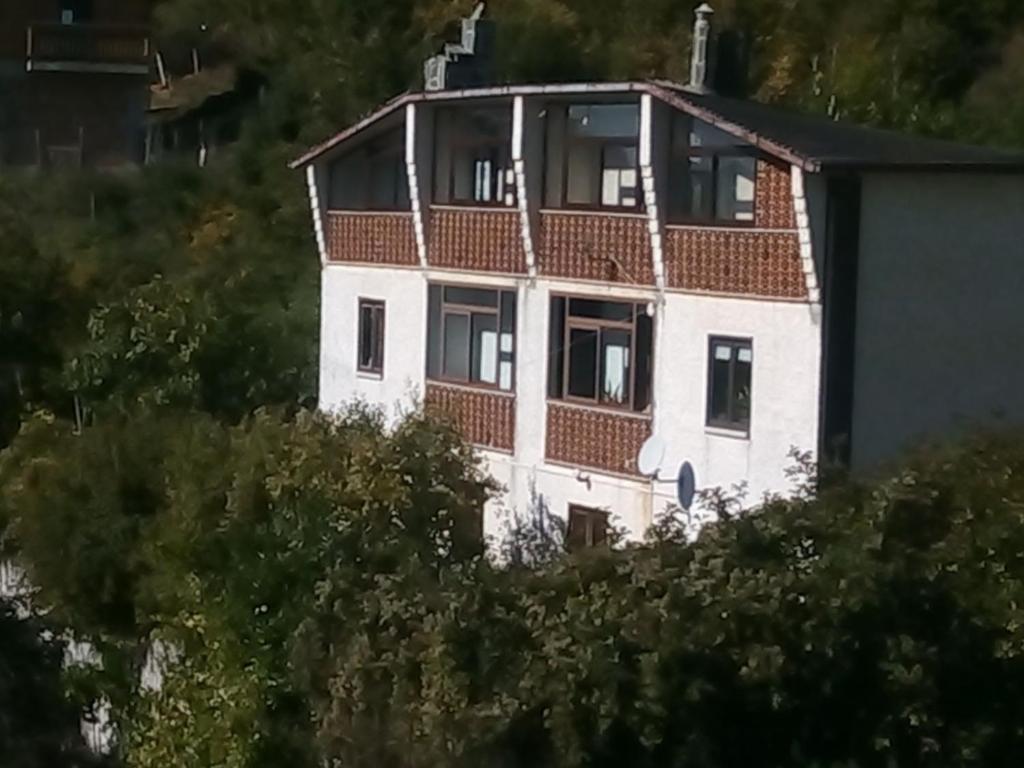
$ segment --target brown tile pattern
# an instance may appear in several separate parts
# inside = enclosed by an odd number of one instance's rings
[[[558,463],[601,470],[616,474],[639,476],[636,465],[636,458],[643,444],[651,436],[651,420],[645,417],[625,415],[613,411],[548,403],[546,430],[546,459]]]
[[[564,212],[544,212],[541,216],[538,264],[540,274],[553,277],[644,285],[654,285],[651,244],[647,218],[641,215],[631,216],[591,214]]]
[[[430,266],[462,270],[522,274],[527,273],[520,220],[518,209],[496,209],[492,210],[436,208],[430,211],[428,262]]]
[[[664,253],[667,284],[669,288],[772,298],[802,299],[807,297],[806,283],[801,263],[798,234],[782,232],[752,232],[740,230],[713,230],[668,228],[664,241]]]
[[[488,391],[449,386],[434,382],[427,382],[425,401],[427,408],[435,409],[451,418],[468,443],[481,447],[510,452],[514,451],[515,415],[515,397]]]
[[[757,166],[757,175],[755,196],[755,222],[757,227],[771,229],[796,229],[796,222],[791,181],[791,169],[787,165],[765,160],[759,160]]]
[[[420,262],[416,245],[412,213],[404,214],[359,213],[327,211],[325,225],[328,256],[328,261],[418,266]]]

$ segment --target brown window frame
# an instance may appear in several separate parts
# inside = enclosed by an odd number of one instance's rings
[[[708,342],[708,362],[706,416],[706,425],[714,429],[722,429],[742,434],[749,435],[752,421],[752,399],[754,377],[753,372],[753,339],[749,338],[711,335]],[[721,345],[728,346],[732,351],[729,367],[727,390],[728,406],[728,417],[724,419],[715,418],[713,405],[715,376],[715,347]],[[733,414],[736,403],[735,382],[735,373],[738,352],[745,349],[750,352],[751,358],[750,365],[749,402],[747,406],[747,415],[745,420],[734,418]]]
[[[684,175],[688,184],[689,164],[694,158],[712,158],[710,194],[712,213],[710,217],[676,213],[672,206],[672,194],[669,190],[666,212],[668,225],[744,228],[748,229],[757,227],[757,196],[758,192],[757,163],[760,155],[753,145],[745,145],[737,138],[737,145],[725,146],[693,146],[691,142],[692,129],[687,131],[686,146],[681,150],[677,147],[675,126],[670,132],[669,161],[669,184],[671,185],[671,176],[676,175],[674,166],[677,161],[686,161],[687,171]],[[753,211],[750,219],[723,218],[717,215],[720,159],[748,158],[754,160],[753,193]],[[671,118],[673,123],[682,116],[692,123],[703,122],[718,131],[722,130],[713,124],[688,114],[675,111]]]
[[[647,380],[647,401],[643,408],[636,409],[638,373],[637,367],[639,330],[638,318],[641,312],[646,312],[645,302],[634,300],[622,300],[582,295],[553,293],[550,298],[565,300],[564,308],[561,361],[561,385],[559,395],[553,396],[549,393],[549,399],[590,407],[630,413],[648,413],[651,407],[651,389],[653,382],[654,337],[652,320],[649,357],[650,365]],[[601,385],[603,334],[607,330],[620,330],[629,332],[630,343],[629,362],[629,398],[621,403],[602,400]],[[595,398],[590,398],[569,394],[571,350],[571,335],[573,330],[597,331],[597,358],[595,368]],[[574,300],[592,301],[633,307],[632,320],[622,321],[572,316],[570,303]]]
[[[439,288],[441,292],[439,327],[440,346],[437,374],[431,374],[429,340],[431,323],[435,320],[430,315],[430,302],[428,297],[428,314],[427,322],[428,340],[426,380],[444,384],[449,384],[507,394],[515,392],[517,374],[516,370],[518,302],[518,291],[512,288],[473,284],[430,282],[428,286],[428,296],[430,288]],[[473,380],[473,315],[494,316],[498,335],[497,368],[497,382],[493,383]],[[454,315],[467,318],[468,339],[467,360],[467,377],[463,378],[447,375],[445,341],[448,318]],[[448,301],[446,295],[448,288],[459,290],[478,290],[496,293],[497,302],[494,307]],[[512,353],[503,353],[500,348],[504,316],[502,310],[503,294],[511,294],[513,306],[512,329]],[[504,361],[512,365],[510,385],[508,389],[500,387],[501,366]],[[510,359],[502,360],[503,354],[508,354]]]
[[[358,299],[357,341],[356,347],[358,372],[383,377],[386,324],[386,302],[382,300],[362,298]],[[372,349],[369,354],[370,360],[369,365],[364,365],[364,313],[369,310],[370,333]]]
[[[500,210],[516,210],[518,206],[518,189],[514,182],[511,187],[513,201],[510,205],[501,200],[484,201],[473,198],[456,198],[456,171],[455,154],[452,150],[448,176],[449,192],[447,201],[438,204],[453,207],[480,208],[492,208]],[[507,164],[506,171],[513,170],[512,149],[512,112],[509,108],[509,133],[505,141],[499,141],[483,138],[472,138],[464,136],[453,136],[450,145],[452,149],[466,149],[489,148],[493,154],[503,154]],[[441,109],[434,115],[435,133],[435,141],[439,133],[437,128],[441,115]],[[437,147],[435,143],[433,166],[437,169]],[[436,180],[432,191],[435,198],[438,196]],[[449,108],[455,114],[458,108]],[[499,106],[495,111],[503,109]]]
[[[565,111],[562,141],[562,184],[560,206],[561,210],[594,211],[625,214],[639,214],[644,212],[644,196],[642,186],[640,163],[640,104],[635,102],[621,102],[573,103],[559,106]],[[623,137],[583,137],[573,136],[570,129],[569,110],[575,106],[636,106],[638,129],[635,139],[630,139]],[[605,205],[600,202],[601,196],[606,150],[610,147],[625,147],[634,149],[637,159],[634,169],[636,174],[636,203],[632,206],[618,205]],[[570,147],[577,144],[595,144],[600,146],[600,154],[597,194],[598,203],[572,203],[568,202]],[[544,153],[547,161],[547,146]]]
[[[607,544],[609,539],[610,523],[610,515],[608,511],[576,504],[569,504],[566,524],[565,547],[568,552],[578,552],[599,547]],[[584,527],[581,542],[573,541],[574,521],[582,518]],[[600,527],[594,524],[599,521]]]

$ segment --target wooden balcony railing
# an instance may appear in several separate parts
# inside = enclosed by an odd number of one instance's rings
[[[97,24],[36,23],[27,29],[27,63],[29,71],[78,71],[111,73],[144,74],[148,73],[151,48],[149,33],[145,28]]]
[[[479,447],[510,453],[514,452],[515,414],[515,396],[509,393],[493,392],[443,384],[435,382],[427,382],[425,401],[428,408],[434,409],[452,419],[466,441]]]
[[[549,402],[547,412],[546,439],[546,457],[549,462],[576,467],[600,470],[618,475],[639,476],[635,460],[641,448],[651,434],[652,424],[650,415],[637,414]]]
[[[417,266],[420,262],[417,250],[413,217],[412,212],[379,212],[335,211],[327,211],[326,222],[326,232],[328,260],[334,262],[385,265]]]

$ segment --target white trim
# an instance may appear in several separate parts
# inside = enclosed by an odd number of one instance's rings
[[[652,259],[652,270],[655,277],[655,283],[660,294],[664,295],[665,285],[665,275],[663,253],[663,237],[661,227],[661,220],[656,187],[655,170],[653,166],[653,97],[649,94],[642,94],[641,99],[640,144],[640,172],[650,239]]]
[[[532,278],[536,277],[537,271],[535,245],[534,247],[526,174],[526,163],[524,157],[524,125],[525,105],[523,96],[516,96],[513,100],[513,144],[512,149],[514,174],[516,182],[517,201],[520,218],[520,226],[525,259],[528,275]]]
[[[543,215],[584,216],[607,216],[632,219],[637,220],[646,220],[647,216],[645,212],[621,212],[613,210],[599,209],[565,209],[543,208],[539,212]]]
[[[427,268],[427,247],[423,212],[421,205],[416,159],[417,119],[417,108],[415,103],[406,104],[406,141],[405,154],[409,189],[410,205],[412,210],[415,239],[421,267]]]
[[[327,265],[328,259],[326,241],[323,225],[322,211],[319,198],[316,174],[316,166],[312,164],[306,168],[306,176],[309,199],[313,222],[314,233],[322,266]]]
[[[711,231],[741,234],[778,234],[799,235],[799,229],[793,228],[771,228],[747,226],[712,225],[666,223],[665,228],[670,231]]]
[[[808,299],[813,306],[821,303],[821,293],[814,260],[812,237],[810,227],[809,209],[806,198],[803,171],[799,166],[793,165],[791,169],[791,187],[799,240],[801,265],[804,275]]]

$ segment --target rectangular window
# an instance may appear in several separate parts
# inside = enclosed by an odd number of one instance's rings
[[[557,296],[552,298],[549,349],[549,396],[554,399],[576,400],[611,407],[642,411],[648,408],[652,362],[652,321],[645,304],[641,304]]]
[[[757,161],[754,148],[735,137],[681,112],[675,112],[672,119],[671,153],[669,175],[669,220],[674,223],[696,222],[753,223],[755,218],[755,204]]]
[[[606,544],[608,539],[608,526],[609,514],[602,510],[593,509],[576,505],[570,505],[569,509],[566,536],[566,546],[569,552],[576,552]]]
[[[358,333],[358,371],[380,375],[383,373],[384,356],[385,304],[381,301],[359,299]]]
[[[634,210],[640,207],[639,172],[639,107],[635,104],[568,105],[565,114],[565,146],[564,157],[565,191],[563,203],[566,207],[584,207]],[[553,157],[549,154],[549,165]]]
[[[708,398],[708,425],[745,432],[749,431],[751,407],[752,363],[752,344],[750,340],[712,338],[710,342]]]
[[[474,109],[460,108],[442,109],[438,111],[435,127],[436,142],[434,187],[436,202],[443,204],[497,206],[516,206],[516,186],[511,154],[512,111],[507,107],[487,107]]]
[[[405,159],[405,130],[401,126],[367,142],[346,154],[331,164],[329,170],[329,184],[328,207],[335,210],[389,211],[410,211],[409,192]]]
[[[427,377],[436,380],[478,385],[509,391],[513,388],[516,310],[515,291],[435,284],[428,288],[428,342]]]

